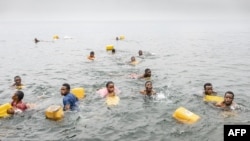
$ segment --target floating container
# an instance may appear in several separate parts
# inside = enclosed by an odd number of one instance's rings
[[[126,39],[125,38],[125,36],[124,35],[120,35],[119,39],[122,40]]]
[[[106,104],[109,106],[114,106],[119,104],[120,98],[118,96],[114,96],[110,97],[108,96],[106,99]]]
[[[225,99],[223,97],[219,96],[205,95],[203,99],[204,101],[209,102],[214,102],[219,103],[223,101]]]
[[[52,105],[48,107],[45,112],[46,118],[54,120],[59,120],[63,118],[64,117],[64,113],[62,107],[58,105]]]
[[[114,49],[114,46],[112,45],[106,45],[106,50],[110,50]]]
[[[0,106],[0,118],[8,117],[9,115],[7,112],[8,109],[12,108],[11,104],[9,103],[7,103]]]
[[[85,92],[84,88],[74,88],[70,91],[79,99],[83,99],[85,96]]]
[[[129,64],[133,65],[136,65],[140,62],[136,61],[134,61]]]
[[[17,91],[18,90],[21,90],[25,88],[25,86],[23,85],[19,86],[16,86]]]
[[[53,38],[55,40],[59,39],[59,36],[58,35],[54,35]]]
[[[197,122],[200,118],[199,116],[195,114],[183,107],[179,107],[173,114],[173,117],[177,120],[183,123],[191,124]]]

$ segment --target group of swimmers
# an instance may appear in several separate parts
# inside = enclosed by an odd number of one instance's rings
[[[24,92],[21,90],[26,86],[22,84],[22,80],[20,76],[15,76],[14,79],[14,84],[11,85],[11,87],[17,90],[13,95],[12,98],[12,103],[11,101],[12,108],[7,111],[8,114],[13,114],[22,112],[29,108],[31,108],[35,106],[33,105],[32,107],[32,104],[26,103],[22,101],[24,97]],[[67,111],[68,110],[79,110],[78,105],[78,99],[75,95],[70,92],[70,85],[66,83],[63,83],[61,87],[61,95],[64,96],[63,99],[63,110]],[[110,81],[108,82],[107,82],[106,86],[102,92],[101,88],[99,91],[96,92],[98,93],[103,97],[113,97],[117,95],[120,91],[115,87],[114,82]],[[140,93],[147,96],[155,95],[156,93],[153,89],[151,81],[147,81],[145,84],[145,90],[141,90]],[[148,68],[146,68],[144,74],[140,75],[134,75],[133,78],[139,78],[137,79],[144,78],[150,78],[151,76],[151,70]],[[95,52],[90,52],[90,56],[89,57],[93,59],[95,58],[94,53]]]
[[[21,113],[22,112],[29,108],[32,108],[32,104],[26,103],[21,100],[24,98],[24,94],[21,90],[25,87],[24,86],[21,82],[21,78],[20,76],[16,76],[14,77],[14,81],[15,83],[10,87],[12,87],[18,90],[13,94],[12,99],[12,103],[11,101],[12,108],[8,109],[7,112],[9,114]],[[79,100],[75,95],[71,93],[71,89],[69,84],[67,83],[63,83],[60,90],[61,91],[61,95],[64,96],[62,101],[63,105],[63,110],[66,111],[70,110],[71,111],[79,111],[79,106],[78,104]],[[234,99],[234,93],[231,91],[226,91],[224,95],[224,100],[221,102],[214,102],[213,105],[221,108],[228,111],[229,110],[234,110],[237,106],[237,104],[233,101]],[[100,90],[96,92],[99,93],[101,97],[107,98],[116,96],[120,93],[119,89],[116,88],[114,82],[110,81],[108,81],[105,88]],[[145,89],[140,91],[140,95],[141,94],[147,97],[150,97],[154,95],[157,95],[157,93],[153,88],[153,86],[152,81],[146,81],[145,84]],[[203,93],[205,97],[207,95],[212,96],[217,96],[217,92],[213,91],[213,87],[211,83],[205,83],[204,86],[204,91]],[[151,76],[151,70],[147,67],[144,74],[139,76],[138,78],[150,78]]]
[[[235,102],[233,101],[234,99],[234,93],[231,91],[226,91],[224,95],[224,99],[223,101],[218,103],[219,102],[213,102],[213,104],[214,106],[222,108],[226,110],[232,109],[236,109],[234,108],[237,107]],[[156,93],[153,89],[152,82],[150,81],[146,81],[145,85],[145,89],[140,91],[141,94],[148,96],[156,95]],[[217,96],[217,92],[213,91],[213,88],[211,83],[205,83],[204,86],[204,95]],[[132,74],[131,73],[130,78],[150,78],[151,76],[151,70],[148,68],[146,68],[144,74],[142,75]],[[129,60],[129,64],[136,64],[137,62],[135,56],[132,56],[130,62]],[[88,59],[93,60],[95,59],[94,52],[95,51],[91,51],[89,57],[88,55]],[[108,89],[108,93],[109,93],[112,95],[114,95],[110,93],[114,93],[114,91],[113,89],[109,89],[109,83],[107,83],[106,88]],[[143,52],[144,51],[140,50],[138,52],[139,57],[143,56]],[[114,48],[112,51],[113,55],[115,52]],[[112,87],[114,87],[114,85],[113,81],[110,85],[112,84]]]
[[[232,91],[228,91],[226,92],[225,92],[224,96],[224,100],[221,102],[213,102],[213,105],[217,107],[219,107],[223,109],[228,111],[229,110],[235,110],[238,106],[234,101],[234,93]],[[204,95],[215,96],[217,96],[217,92],[213,91],[213,87],[211,83],[205,83],[204,86]]]
[[[7,111],[10,114],[12,114],[24,111],[32,106],[29,105],[31,104],[24,103],[22,100],[24,96],[24,92],[20,90],[25,86],[21,83],[21,78],[20,76],[16,76],[14,77],[14,81],[15,83],[11,86],[17,89],[17,90],[12,97],[12,103],[11,101],[12,108]],[[78,105],[78,99],[75,95],[70,92],[70,86],[68,83],[64,83],[61,87],[61,95],[64,96],[63,99],[63,110],[67,111],[68,110],[79,110]],[[224,109],[228,110],[233,109],[236,107],[236,103],[232,100],[234,100],[234,93],[231,91],[227,91],[224,95],[224,100],[221,102],[217,103],[213,103],[214,106],[223,108]],[[103,97],[112,97],[116,96],[118,92],[116,87],[115,86],[114,82],[110,81],[106,83],[105,93],[103,91],[99,94]],[[140,94],[150,97],[157,94],[157,93],[153,88],[153,86],[152,81],[146,81],[145,84],[145,89],[140,91]],[[218,94],[217,93],[213,91],[213,88],[211,83],[205,83],[204,86],[204,96],[207,95],[212,95],[216,96]],[[152,69],[146,68],[144,74],[141,75],[133,74],[130,75],[131,78],[151,78],[151,70]],[[95,60],[95,54],[92,50],[87,58],[90,60]],[[130,64],[132,64],[136,62],[135,56],[132,56],[131,59]],[[139,57],[143,56],[143,54],[142,50],[139,50],[138,53]],[[112,54],[114,54],[116,49],[112,49]],[[35,43],[39,42],[40,41],[35,38]],[[101,91],[96,91],[99,92]]]
[[[137,61],[135,56],[131,56],[130,61],[128,63],[132,65],[134,65],[138,64],[138,61]],[[93,61],[94,59],[95,61],[95,52],[93,51],[92,50],[89,54],[88,58],[87,56],[88,59]],[[138,53],[138,57],[142,57],[143,55],[143,54],[142,50],[139,50]],[[111,50],[112,54],[115,54],[116,52],[116,51],[114,48]]]

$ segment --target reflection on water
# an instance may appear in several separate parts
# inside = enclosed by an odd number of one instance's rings
[[[218,141],[223,140],[223,125],[229,123],[239,123],[246,124],[250,122],[248,97],[250,78],[250,64],[248,60],[250,55],[249,24],[245,23],[233,23],[225,28],[221,22],[212,27],[205,23],[166,22],[102,23],[74,23],[66,22],[61,24],[47,23],[24,23],[20,22],[11,24],[1,23],[0,56],[1,60],[0,71],[0,85],[0,103],[10,102],[13,91],[9,87],[13,82],[13,76],[20,75],[26,87],[24,101],[38,104],[37,108],[28,111],[23,114],[0,120],[0,140],[52,140],[158,140],[169,140],[173,141],[186,140],[205,140]],[[80,101],[81,110],[77,113],[65,112],[65,118],[60,121],[52,121],[45,118],[45,109],[52,104],[62,105],[62,97],[59,92],[61,84],[68,82],[72,87],[83,87],[87,97]],[[211,82],[219,95],[223,95],[225,91],[230,90],[235,93],[235,100],[241,107],[236,116],[223,116],[221,111],[202,101],[201,93],[205,82]],[[119,106],[108,108],[105,104],[105,100],[96,94],[96,90],[105,87],[106,82],[112,80],[121,91]],[[128,77],[131,73],[143,74],[145,68],[150,68],[152,72],[151,80],[158,95],[150,99],[144,97],[138,92],[144,88],[145,79],[132,79]],[[182,124],[172,118],[173,112],[180,106],[185,107],[201,117],[197,123],[190,125]],[[141,61],[136,65],[132,66],[125,63],[132,56]],[[116,51],[114,55],[104,49],[107,44],[114,44]],[[51,41],[54,34],[62,35],[74,38]],[[86,56],[94,49],[96,58],[94,61],[87,61]],[[114,40],[118,33],[126,36],[125,40]],[[139,49],[145,51],[145,57],[137,57]],[[40,42],[36,44],[32,41],[35,37],[41,40],[52,42]]]

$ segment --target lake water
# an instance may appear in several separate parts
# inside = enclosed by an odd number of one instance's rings
[[[22,81],[26,86],[24,90],[25,96],[23,101],[32,103],[36,103],[37,107],[22,114],[8,118],[0,119],[0,140],[4,141],[23,140],[73,140],[96,141],[144,141],[148,140],[163,141],[167,140],[176,141],[184,140],[197,141],[223,141],[223,128],[225,124],[250,124],[250,105],[249,101],[250,81],[250,21],[127,21],[91,22],[75,21],[69,22],[63,21],[53,22],[49,21],[33,22],[1,22],[0,23],[0,56],[1,60],[0,69],[0,103],[3,104],[11,101],[11,97],[14,91],[8,87],[13,83],[13,77],[20,74]],[[53,121],[45,118],[45,109],[52,104],[62,105],[62,97],[59,92],[61,85],[66,82],[70,84],[72,88],[81,87],[85,88],[86,98],[80,101],[81,112],[77,113],[66,112],[62,121]],[[241,106],[241,110],[237,111],[237,115],[224,117],[222,111],[213,107],[209,104],[203,102],[201,95],[203,91],[203,84],[210,81],[219,95],[223,96],[226,91],[230,90],[235,93],[235,102]],[[145,100],[139,91],[144,89],[145,79],[129,79],[129,74],[133,73],[142,74],[146,68],[151,68],[153,88],[165,98],[160,100]],[[105,86],[106,82],[112,80],[121,91],[119,106],[108,108],[105,104],[105,100],[96,94],[96,90]],[[172,116],[173,112],[181,105],[201,117],[199,121],[190,125],[179,123]],[[141,62],[134,67],[125,63],[130,60],[131,56],[135,56]],[[107,44],[113,44],[117,51],[113,55],[105,50]],[[92,62],[86,59],[91,51],[95,51],[96,60]],[[143,50],[147,54],[143,59],[137,56],[139,50]],[[114,38],[124,35],[126,39],[117,41]],[[59,36],[59,40],[51,39],[55,34]],[[34,38],[44,41],[35,44]],[[70,39],[63,37],[71,37]]]

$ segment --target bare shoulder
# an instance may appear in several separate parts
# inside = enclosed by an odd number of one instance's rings
[[[144,95],[146,94],[146,91],[145,90],[141,90],[140,93]]]
[[[224,103],[222,102],[218,102],[213,104],[217,107],[223,107],[224,105]]]

